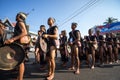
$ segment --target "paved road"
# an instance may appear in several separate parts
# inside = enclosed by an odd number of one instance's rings
[[[60,59],[56,59],[56,67],[55,76],[54,80],[120,80],[120,64],[105,65],[104,67],[98,67],[96,66],[94,70],[92,70],[85,65],[82,65],[81,67],[81,71],[80,69],[81,73],[78,75],[76,75],[72,72],[74,71],[70,71],[66,68],[68,67],[61,67],[60,63]],[[35,60],[33,59],[34,57],[33,53],[30,52],[30,62],[28,62],[24,65],[26,65],[26,68],[25,73],[24,80],[45,80],[45,76],[44,75],[47,71],[48,70],[42,71],[40,70],[39,65],[40,64],[34,64],[33,66],[32,62]],[[12,80],[13,78],[9,79],[6,80]],[[1,79],[0,77],[0,80],[4,80],[5,79]],[[69,67],[69,62],[68,65]],[[6,77],[8,77],[7,75]],[[11,77],[10,75],[9,77]]]

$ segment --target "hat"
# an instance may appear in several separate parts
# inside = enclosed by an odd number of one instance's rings
[[[54,23],[55,22],[56,22],[55,18],[51,17],[49,17],[48,20],[52,19]]]
[[[74,22],[71,24],[77,27],[77,23]]]
[[[17,14],[19,15],[24,19],[26,19],[27,15],[26,13],[20,12]]]

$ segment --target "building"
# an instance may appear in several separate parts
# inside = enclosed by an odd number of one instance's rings
[[[6,26],[6,34],[7,32],[6,38],[9,39],[12,37],[14,30],[14,26],[15,28],[16,23],[11,23],[11,21],[10,20],[6,18],[4,21],[2,21]],[[33,38],[37,38],[37,33],[30,31],[29,32],[29,33],[33,41]],[[30,26],[28,25],[27,25],[28,27]]]
[[[7,32],[6,38],[9,39],[12,37],[14,29],[14,25],[11,23],[9,19],[5,19],[3,22],[6,26],[6,34]]]

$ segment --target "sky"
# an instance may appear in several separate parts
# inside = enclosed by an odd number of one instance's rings
[[[30,27],[30,31],[38,33],[37,32],[39,29],[40,24],[41,25],[45,25],[47,30],[49,27],[47,24],[47,20],[50,16],[51,17],[55,18],[56,22],[54,23],[58,26],[59,32],[60,34],[61,30],[65,30],[67,31],[67,35],[71,30],[71,23],[74,22],[78,23],[77,29],[80,30],[82,36],[87,35],[88,33],[88,29],[95,26],[96,25],[103,25],[103,21],[104,23],[108,17],[110,17],[117,18],[119,22],[120,20],[120,0],[0,0],[0,19],[4,20],[7,18],[12,22],[16,22],[15,19],[16,15],[18,12],[22,12],[29,13],[29,14],[27,17],[26,22]]]

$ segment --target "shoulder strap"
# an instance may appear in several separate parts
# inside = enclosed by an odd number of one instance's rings
[[[71,33],[74,39],[76,39],[75,35],[74,35],[72,31]]]
[[[72,32],[71,33],[75,40],[76,39],[77,39],[74,34],[75,31],[75,35],[77,31],[78,32],[80,30],[76,30]]]

